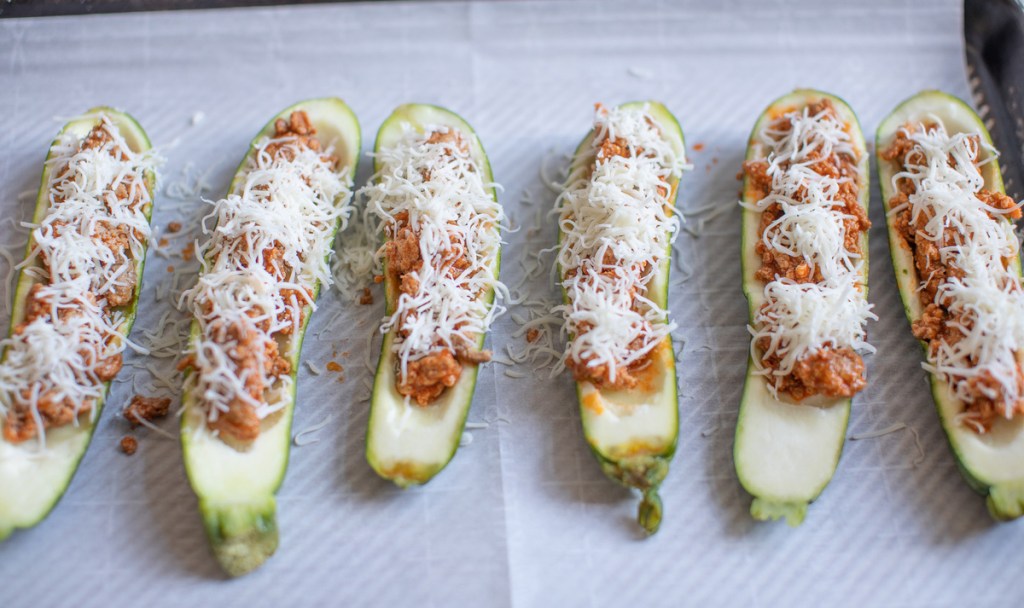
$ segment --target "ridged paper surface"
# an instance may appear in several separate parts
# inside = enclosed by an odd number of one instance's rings
[[[689,281],[674,266],[671,311],[686,342],[678,364],[681,422],[680,448],[662,492],[666,508],[660,533],[642,540],[633,521],[637,499],[604,478],[583,441],[570,376],[512,378],[497,364],[481,371],[470,422],[489,422],[429,486],[402,491],[377,478],[362,457],[368,406],[366,355],[376,362],[379,339],[366,345],[383,310],[381,293],[372,307],[353,304],[326,290],[306,336],[294,432],[331,418],[318,443],[296,448],[278,502],[281,548],[262,569],[240,580],[224,580],[207,547],[176,442],[141,431],[139,453],[127,458],[116,448],[128,425],[116,415],[134,392],[152,394],[150,371],[126,366],[69,493],[47,521],[0,544],[2,606],[1018,606],[1024,604],[1023,525],[992,523],[983,503],[956,472],[897,293],[876,184],[872,183],[870,298],[880,319],[870,329],[869,388],[854,401],[850,433],[865,433],[902,422],[917,431],[923,454],[908,430],[848,443],[833,482],[797,529],[755,521],[733,471],[731,449],[749,339],[740,282],[738,173],[750,127],[770,100],[796,87],[815,87],[840,95],[857,111],[869,142],[878,123],[901,100],[925,87],[965,96],[959,2],[403,3],[0,21],[0,244],[22,243],[46,147],[65,119],[99,103],[124,108],[141,122],[166,158],[154,222],[158,239],[171,220],[194,233],[173,236],[165,249],[176,255],[194,235],[199,196],[181,196],[182,172],[207,173],[207,198],[221,197],[248,142],[265,120],[294,101],[329,94],[345,98],[362,121],[365,153],[382,121],[401,102],[434,102],[459,112],[478,130],[516,226],[503,255],[503,280],[514,286],[531,254],[554,244],[553,195],[540,181],[543,165],[553,176],[590,126],[592,103],[660,99],[677,115],[685,132],[695,170],[682,178],[680,208],[692,211],[712,204],[728,208],[696,230],[704,215],[690,214],[677,257],[696,270]],[[184,320],[165,293],[176,273],[182,287],[194,281],[195,264],[150,250],[135,340],[166,314]],[[523,346],[508,315],[496,323],[489,344],[496,351]],[[169,373],[174,360],[128,356],[128,363]],[[556,300],[546,274],[526,286],[533,296]]]

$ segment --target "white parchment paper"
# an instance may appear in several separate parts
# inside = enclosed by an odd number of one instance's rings
[[[253,134],[279,109],[309,96],[338,95],[352,105],[362,123],[366,152],[382,120],[401,102],[435,102],[459,112],[477,129],[504,190],[502,201],[522,231],[508,235],[502,278],[517,285],[532,254],[555,243],[555,225],[545,214],[555,198],[538,177],[545,162],[552,175],[589,127],[592,104],[658,98],[679,116],[695,167],[682,181],[680,207],[689,212],[714,203],[730,207],[678,241],[679,257],[697,272],[671,289],[671,312],[680,326],[681,445],[663,490],[665,521],[655,538],[642,539],[633,521],[636,498],[603,477],[582,439],[571,379],[518,367],[528,378],[510,378],[500,364],[481,372],[470,421],[486,424],[429,486],[401,491],[376,477],[362,457],[368,409],[364,357],[376,358],[377,342],[366,344],[384,305],[358,306],[332,290],[323,293],[302,354],[324,372],[300,369],[296,432],[330,418],[311,445],[295,448],[279,501],[280,549],[262,569],[240,580],[225,580],[210,555],[176,442],[145,430],[136,456],[126,458],[115,446],[129,427],[117,414],[132,394],[169,392],[153,374],[168,376],[174,360],[129,356],[89,451],[64,500],[44,524],[0,544],[1,606],[516,606],[1021,606],[1024,602],[1021,566],[1022,524],[995,525],[958,473],[940,427],[894,283],[876,184],[872,184],[871,299],[881,320],[871,326],[870,386],[854,401],[851,435],[904,423],[920,436],[921,454],[909,430],[848,443],[834,480],[798,529],[752,521],[730,456],[747,349],[746,310],[740,287],[738,183],[736,179],[750,127],[769,101],[797,86],[812,86],[843,96],[858,113],[868,139],[894,104],[925,87],[966,95],[958,1],[665,2],[392,3],[0,21],[0,244],[21,244],[48,143],[66,118],[103,103],[132,112],[167,158],[154,221],[167,253],[149,252],[136,341],[166,319],[181,321],[168,293],[191,282],[195,265],[179,257],[203,209],[199,197],[219,198]],[[510,315],[497,321],[489,341],[496,351],[523,346]],[[556,297],[543,274],[524,285],[534,297]],[[183,235],[163,234],[172,220],[186,224]],[[324,370],[331,360],[345,367],[343,374]],[[690,213],[690,227],[706,216]]]

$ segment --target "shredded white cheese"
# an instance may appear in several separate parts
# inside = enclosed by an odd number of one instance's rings
[[[362,297],[363,289],[372,285],[372,275],[381,271],[380,262],[377,258],[377,224],[364,213],[356,213],[352,218],[344,232],[339,235],[339,242],[343,244],[336,253],[332,262],[332,272],[335,290],[349,303],[355,303]]]
[[[1019,363],[1021,346],[1024,342],[1024,290],[1019,276],[1003,262],[1017,258],[1020,245],[1012,223],[1002,217],[1014,209],[996,209],[977,197],[986,184],[979,168],[998,155],[992,147],[979,145],[980,138],[977,133],[948,134],[939,118],[929,117],[935,126],[903,130],[914,145],[901,172],[893,176],[894,190],[900,179],[907,179],[916,188],[906,202],[889,210],[892,215],[910,207],[912,221],[927,220],[915,237],[935,243],[941,263],[961,269],[963,276],[947,276],[938,288],[933,302],[945,306],[963,337],[953,343],[941,339],[932,341],[925,369],[949,382],[956,397],[966,403],[974,402],[978,392],[1002,405],[1002,415],[1010,419],[1024,396]],[[964,412],[960,420],[985,431]],[[987,159],[976,164],[983,147],[988,152]],[[972,387],[971,379],[981,380]]]
[[[13,289],[13,280],[18,263],[15,260],[15,255],[11,250],[23,250],[26,244],[24,241],[23,243],[7,246],[0,247],[0,255],[5,261],[7,266],[7,270],[3,280],[3,287],[0,291],[0,296],[3,300],[3,309],[5,313],[11,313],[11,293]]]
[[[607,366],[610,381],[614,383],[618,370],[646,357],[676,326],[667,320],[667,311],[647,297],[646,286],[661,269],[681,223],[670,202],[670,181],[678,178],[688,166],[685,157],[674,149],[648,107],[607,109],[600,105],[595,113],[595,125],[589,153],[596,159],[593,163],[579,163],[569,174],[566,187],[556,202],[562,234],[556,261],[562,273],[561,282],[569,303],[555,307],[554,312],[563,316],[563,331],[573,338],[567,342],[561,361],[571,359],[591,367]],[[628,147],[627,155],[598,156],[604,140],[622,139]]]
[[[290,135],[276,138],[265,137],[256,142],[244,168],[242,179],[228,197],[212,203],[213,210],[203,220],[203,232],[210,238],[196,249],[196,257],[203,262],[197,285],[182,294],[199,326],[189,346],[193,369],[184,386],[207,408],[209,422],[216,421],[236,399],[251,406],[261,419],[287,406],[288,399],[265,400],[266,393],[289,395],[292,379],[288,374],[271,375],[263,348],[252,349],[258,363],[245,372],[258,374],[265,393],[255,398],[246,390],[246,378],[232,358],[239,346],[238,334],[257,335],[257,346],[276,339],[287,346],[287,337],[277,337],[280,331],[290,329],[292,337],[302,332],[300,323],[315,307],[312,297],[319,283],[330,285],[329,258],[337,222],[344,224],[350,214],[351,180],[347,166],[336,168],[328,158],[334,152],[331,146],[316,152]],[[286,276],[265,267],[264,252],[277,248],[283,252],[278,267]],[[233,336],[229,328],[239,329]]]
[[[852,434],[848,436],[848,440],[855,441],[877,438],[897,432],[901,430],[908,430],[912,435],[917,453],[911,464],[915,467],[923,462],[925,458],[925,452],[918,432],[915,427],[910,426],[903,422],[897,422],[887,427],[857,434]]]
[[[505,310],[498,302],[507,299],[507,289],[496,277],[497,258],[501,242],[499,226],[506,219],[501,207],[492,195],[493,183],[486,183],[469,146],[473,135],[461,133],[447,126],[427,125],[420,131],[406,124],[403,133],[393,145],[381,148],[375,156],[380,170],[360,193],[366,200],[368,218],[381,230],[396,225],[395,215],[406,214],[408,226],[416,233],[422,264],[407,275],[418,284],[414,293],[400,293],[392,314],[381,323],[381,334],[401,328],[393,343],[393,352],[398,358],[398,372],[403,381],[407,376],[408,364],[431,354],[460,347],[474,348],[479,336],[485,334],[492,320]],[[457,270],[452,263],[452,252],[462,252],[468,266]],[[428,142],[434,134],[448,135],[454,132],[457,137],[440,137],[438,141]],[[385,254],[383,246],[377,253],[378,259]],[[495,304],[490,303],[490,293],[495,293]]]
[[[45,189],[50,203],[46,214],[39,224],[30,224],[33,247],[18,268],[42,286],[35,300],[48,308],[47,312],[0,343],[5,352],[0,367],[0,417],[8,416],[19,403],[28,405],[38,433],[40,447],[46,447],[43,421],[38,408],[41,398],[53,403],[65,402],[73,404],[75,425],[82,406],[91,406],[104,395],[104,387],[95,369],[98,364],[121,353],[128,343],[123,333],[124,309],[108,305],[108,299],[117,297],[116,302],[132,299],[138,266],[151,233],[147,215],[152,202],[144,176],[158,165],[158,157],[150,152],[134,153],[110,117],[101,114],[95,117],[107,140],[98,146],[82,147],[84,140],[65,130],[53,144],[47,164],[50,171]]]
[[[789,375],[801,358],[824,347],[850,348],[861,354],[875,352],[866,339],[865,322],[878,318],[872,313],[863,288],[863,255],[846,247],[847,219],[851,218],[840,195],[842,189],[860,176],[827,176],[814,171],[815,162],[840,155],[856,160],[860,155],[844,122],[827,108],[811,115],[809,107],[787,113],[770,123],[758,136],[767,150],[767,173],[772,179],[771,191],[759,201],[740,205],[759,214],[775,204],[781,208],[781,215],[764,229],[762,236],[763,245],[774,252],[804,260],[810,273],[820,272],[821,281],[800,283],[779,276],[764,286],[765,305],[757,311],[753,324],[747,328],[752,335],[751,350],[758,374],[776,378],[767,384],[774,395],[781,377]],[[779,357],[779,366],[774,370],[764,365],[763,358]],[[767,338],[768,346],[758,356],[758,343]]]
[[[866,342],[865,321],[878,319],[871,311],[872,307],[854,285],[853,281],[842,284],[797,283],[785,278],[778,278],[766,285],[764,291],[766,304],[756,315],[754,328],[749,328],[753,336],[752,350],[762,338],[768,338],[768,345],[764,350],[764,357],[776,355],[780,358],[779,367],[773,373],[777,376],[783,376],[792,372],[796,363],[800,358],[825,346],[836,348],[849,347],[861,353],[874,352],[874,348]],[[763,376],[772,371],[763,367],[758,370]],[[760,363],[760,358],[755,356],[755,363]]]
[[[311,435],[322,429],[328,425],[332,419],[332,415],[327,415],[321,422],[295,433],[293,437],[293,442],[296,447],[301,447],[314,444],[320,441],[320,437],[313,437],[306,440],[306,435]]]

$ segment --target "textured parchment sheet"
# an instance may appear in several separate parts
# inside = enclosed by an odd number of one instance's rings
[[[145,366],[167,376],[174,360],[130,356],[111,397],[80,471],[59,506],[43,524],[0,545],[1,606],[580,606],[1021,606],[1024,602],[1021,524],[996,525],[959,475],[942,434],[894,284],[876,186],[872,183],[871,300],[880,319],[869,328],[879,353],[869,359],[870,387],[855,400],[849,433],[862,434],[903,422],[920,436],[920,454],[910,430],[848,443],[835,478],[799,529],[752,521],[732,466],[731,449],[747,349],[746,311],[740,288],[738,172],[750,127],[770,100],[798,86],[814,86],[843,96],[858,113],[870,141],[881,118],[899,101],[925,87],[966,95],[958,2],[800,2],[446,3],[359,5],[0,21],[0,158],[1,244],[21,243],[47,145],[66,118],[97,104],[112,104],[135,115],[166,158],[154,221],[158,239],[171,221],[184,221],[186,232],[148,256],[136,341],[166,318],[180,323],[170,290],[191,283],[195,264],[179,257],[203,211],[199,197],[219,198],[254,132],[279,109],[304,98],[336,94],[350,103],[362,123],[366,153],[383,118],[400,102],[440,103],[464,115],[486,144],[508,213],[523,229],[508,236],[502,278],[518,284],[532,253],[554,244],[554,225],[545,214],[555,198],[538,177],[545,162],[552,177],[589,126],[592,105],[655,97],[673,109],[685,130],[695,169],[682,182],[680,204],[684,212],[724,205],[719,215],[689,214],[689,226],[700,235],[680,234],[678,256],[697,272],[671,287],[671,310],[685,344],[679,363],[681,431],[678,453],[663,489],[665,521],[655,538],[641,539],[633,520],[637,499],[603,477],[582,438],[570,378],[490,365],[481,372],[470,420],[481,424],[447,469],[426,487],[401,491],[375,477],[362,455],[368,408],[363,359],[379,347],[366,344],[384,305],[358,306],[331,289],[322,295],[302,355],[324,372],[300,368],[295,432],[329,419],[312,444],[295,448],[279,500],[280,549],[262,569],[240,580],[225,580],[209,553],[176,442],[143,430],[137,455],[126,458],[115,446],[128,427],[117,414],[133,393],[166,392]],[[496,352],[523,346],[510,315],[494,326],[490,342]],[[533,297],[555,298],[543,274],[525,285]],[[325,370],[332,359],[344,367],[342,374]],[[189,193],[200,175],[206,190]]]

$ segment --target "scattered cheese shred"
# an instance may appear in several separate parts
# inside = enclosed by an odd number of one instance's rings
[[[355,303],[363,297],[365,288],[372,284],[372,276],[382,270],[376,255],[378,249],[374,223],[368,220],[365,214],[355,214],[344,232],[339,237],[339,242],[344,244],[338,249],[332,263],[335,290],[348,302]]]
[[[871,439],[887,435],[907,428],[906,424],[902,422],[898,422],[886,427],[867,432],[849,435],[848,439],[852,441]]]
[[[849,435],[848,439],[852,441],[856,441],[881,437],[903,430],[907,430],[911,433],[915,443],[916,455],[912,462],[915,467],[923,462],[925,458],[925,453],[918,432],[914,427],[902,422],[897,422],[887,427],[862,433]]]
[[[296,447],[301,447],[317,443],[320,441],[320,437],[313,437],[306,440],[306,435],[311,435],[324,428],[329,424],[332,419],[332,415],[327,415],[321,422],[295,433],[293,437],[293,442]]]

